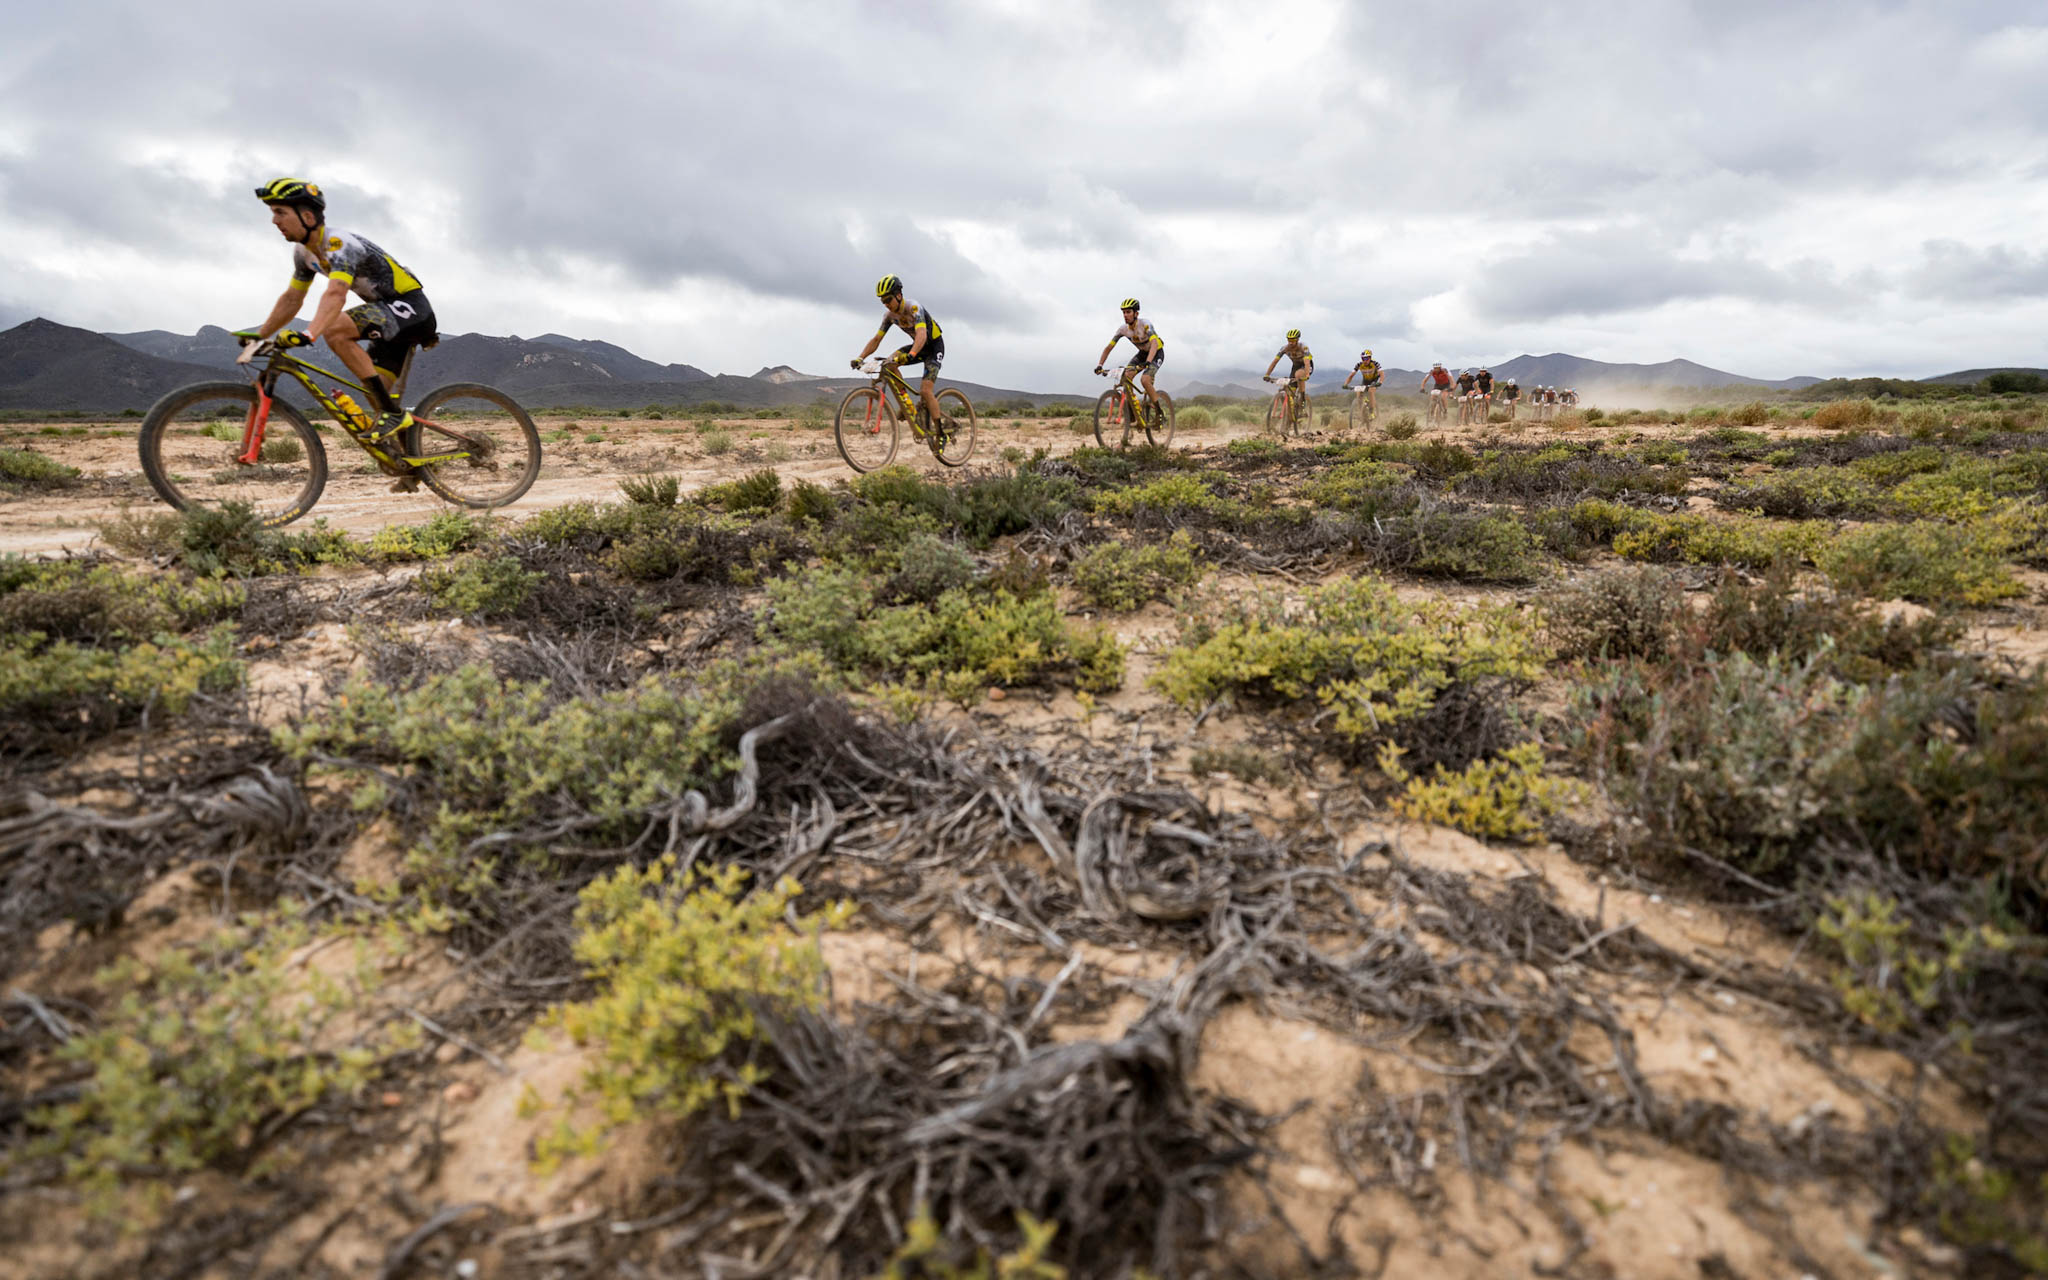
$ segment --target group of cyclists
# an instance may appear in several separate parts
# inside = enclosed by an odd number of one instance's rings
[[[293,277],[254,336],[292,346],[323,340],[371,394],[377,414],[369,439],[395,436],[412,423],[391,393],[407,352],[438,342],[437,323],[420,279],[370,239],[328,226],[325,198],[317,184],[281,176],[255,190],[280,234],[293,245]],[[944,332],[928,308],[906,298],[902,279],[890,273],[876,282],[875,295],[885,310],[880,324],[851,364],[861,369],[894,326],[909,339],[883,362],[897,378],[905,365],[918,365],[922,421],[934,427],[926,434],[935,453],[943,449],[952,425],[941,411],[934,388],[945,357]],[[1418,390],[1428,396],[1430,420],[1447,419],[1449,401],[1457,402],[1460,425],[1486,422],[1496,397],[1514,420],[1524,395],[1514,378],[1497,382],[1488,368],[1468,368],[1454,376],[1438,362],[1426,373]],[[1102,376],[1116,344],[1127,339],[1135,349],[1122,375],[1139,383],[1148,409],[1157,406],[1156,379],[1165,359],[1165,340],[1153,324],[1142,319],[1139,299],[1130,296],[1121,302],[1122,321],[1099,356],[1094,371]],[[1316,362],[1294,327],[1262,376],[1269,384],[1282,357],[1291,363],[1283,383],[1306,387]],[[1366,348],[1342,384],[1348,390],[1356,380],[1374,415],[1385,371]],[[1537,385],[1527,397],[1537,421],[1578,402],[1573,389]],[[324,274],[329,282],[304,333],[289,330],[315,277]],[[400,473],[394,489],[416,486],[417,477]],[[361,305],[343,310],[351,291],[362,299]]]

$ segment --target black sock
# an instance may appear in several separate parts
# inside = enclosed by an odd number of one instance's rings
[[[365,387],[379,413],[399,413],[399,407],[390,395],[381,376],[374,376],[366,380]]]

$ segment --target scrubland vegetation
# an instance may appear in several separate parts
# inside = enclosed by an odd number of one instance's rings
[[[78,1241],[84,1274],[197,1274],[353,1214],[385,1243],[389,1274],[428,1274],[490,1238],[514,1274],[698,1273],[722,1257],[770,1274],[1289,1275],[1339,1266],[1350,1244],[1231,1228],[1280,1212],[1281,1121],[1199,1071],[1206,1036],[1236,1006],[1403,1052],[1416,1088],[1346,1079],[1358,1096],[1328,1126],[1347,1194],[1390,1194],[1434,1221],[1453,1177],[1512,1185],[1567,1269],[1613,1212],[1537,1177],[1562,1148],[1664,1150],[1717,1164],[1730,1182],[1853,1199],[1871,1243],[1908,1274],[2022,1275],[2048,1269],[2048,675],[2031,640],[2048,616],[2048,438],[2036,400],[1980,397],[1711,404],[1653,439],[1627,428],[1670,417],[1601,408],[1451,442],[1394,412],[1376,437],[1043,454],[938,480],[895,467],[826,487],[761,469],[692,493],[658,473],[512,524],[452,513],[358,539],[315,524],[279,533],[233,511],[110,521],[101,554],[0,566],[0,942],[0,1250]],[[566,1042],[578,1070],[521,1096],[533,1179],[628,1142],[657,1172],[603,1213],[541,1227],[500,1206],[442,1217],[432,1187],[452,1063],[492,1070]],[[1774,1119],[1643,1069],[1621,1003],[1693,985],[1743,999],[1861,1092],[1862,1113]],[[1605,910],[1610,889],[1725,911],[1778,959],[1706,961]],[[1404,853],[1390,821],[1456,828],[1494,848],[1463,871]],[[1548,852],[1599,892],[1597,913],[1524,876],[1471,869]],[[1754,1204],[1760,1236],[1806,1267],[1797,1218]],[[5,451],[5,484],[68,483],[35,453]],[[865,946],[889,975],[848,994],[847,949]],[[265,694],[292,663],[312,682],[301,698]],[[1222,403],[1181,410],[1196,431],[1241,411]],[[1911,1080],[1858,1076],[1881,1053]]]

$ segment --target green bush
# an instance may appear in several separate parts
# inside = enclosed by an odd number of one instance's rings
[[[180,513],[176,526],[161,526],[173,538],[172,547],[184,565],[201,574],[243,577],[293,571],[317,564],[346,563],[357,556],[345,534],[317,525],[312,529],[289,534],[267,527],[249,504],[236,502],[216,507],[196,507]],[[168,548],[158,544],[152,551],[158,555]]]
[[[1740,426],[1751,427],[1762,425],[1770,419],[1770,410],[1762,401],[1750,401],[1731,410],[1728,414],[1728,421]]]
[[[473,557],[445,567],[428,568],[416,580],[438,609],[468,617],[493,618],[516,612],[546,575],[525,569],[516,556]]]
[[[734,481],[708,487],[699,495],[702,501],[721,505],[730,512],[757,511],[772,511],[780,504],[782,493],[780,475],[771,468],[762,468]]]
[[[1688,613],[1685,589],[1667,569],[1645,565],[1599,574],[1568,586],[1549,600],[1544,616],[1548,639],[1561,657],[1617,660],[1638,657],[1660,662],[1667,656]]]
[[[1475,581],[1518,582],[1532,581],[1543,573],[1535,536],[1511,514],[1444,507],[1436,507],[1401,517],[1391,525],[1389,544],[1400,548],[1392,559],[1382,556],[1388,567],[1400,567],[1419,574]]]
[[[623,496],[631,503],[656,507],[675,507],[680,495],[680,478],[674,475],[664,474],[628,478],[621,481],[619,486]]]
[[[168,635],[130,647],[98,648],[62,641],[48,643],[41,632],[0,635],[0,714],[15,722],[0,728],[0,743],[30,737],[33,729],[59,723],[75,729],[90,723],[128,723],[146,711],[157,716],[183,714],[197,694],[229,690],[241,682],[242,664],[236,659],[233,629],[223,624],[198,641]]]
[[[1878,419],[1877,407],[1869,400],[1841,400],[1822,405],[1814,413],[1810,420],[1815,427],[1825,430],[1838,430],[1869,425]]]
[[[1798,519],[1862,517],[1878,513],[1883,505],[1879,494],[1865,478],[1845,468],[1823,467],[1782,471],[1744,483],[1731,484],[1715,496],[1716,504],[1726,509],[1753,512],[1773,518]]]
[[[184,580],[175,575],[138,572],[116,565],[80,560],[31,560],[8,555],[0,558],[0,635],[20,637],[34,631],[49,640],[98,644],[142,641],[159,634],[183,631],[235,615],[244,603],[247,591],[238,583],[209,579]]]
[[[1593,542],[1611,542],[1615,552],[1625,558],[1655,562],[1726,564],[1763,568],[1782,561],[1794,563],[1815,557],[1825,540],[1825,531],[1816,523],[1786,523],[1747,519],[1713,519],[1693,514],[1665,514],[1649,512],[1598,499],[1588,499],[1574,505],[1567,513],[1572,525]]]
[[[388,525],[372,536],[368,550],[373,557],[386,562],[433,561],[476,547],[489,534],[489,519],[472,516],[460,511],[442,511],[419,525]]]
[[[1073,665],[1081,688],[1112,688],[1121,683],[1122,649],[1101,633],[1069,626],[1048,590],[1031,591],[952,589],[930,603],[882,604],[880,584],[851,566],[829,565],[768,583],[769,606],[757,623],[763,639],[788,652],[815,654],[841,670],[873,677],[911,679],[961,702],[972,701],[990,686],[1013,686],[1035,681],[1057,666]]]
[[[917,532],[904,543],[896,572],[883,589],[886,598],[930,603],[949,591],[966,587],[974,581],[977,567],[973,557],[960,547],[929,532]]]
[[[733,439],[729,432],[719,429],[713,429],[702,433],[700,437],[700,445],[707,456],[716,457],[730,453],[733,447]]]
[[[1178,410],[1175,421],[1176,431],[1205,431],[1211,429],[1216,423],[1210,410],[1198,406]]]
[[[1164,544],[1134,547],[1115,542],[1100,543],[1075,562],[1073,572],[1075,586],[1083,598],[1099,608],[1120,612],[1132,610],[1154,599],[1166,599],[1198,582],[1205,571],[1205,563],[1190,533],[1180,529]]]
[[[119,1189],[130,1180],[142,1189],[144,1215],[165,1203],[182,1176],[250,1150],[271,1119],[358,1092],[370,1083],[381,1059],[419,1044],[418,1030],[409,1024],[387,1029],[356,1009],[379,976],[361,949],[353,970],[338,978],[291,961],[311,938],[304,924],[289,916],[265,932],[251,919],[165,953],[152,966],[128,959],[95,979],[119,992],[94,1024],[57,1049],[59,1060],[87,1073],[77,1099],[34,1112],[30,1158],[62,1157],[66,1175],[86,1187],[101,1214],[130,1209]]]
[[[299,461],[305,456],[305,450],[298,440],[290,436],[280,436],[265,441],[262,445],[259,456],[263,462],[277,464],[287,464]]]
[[[1267,594],[1225,610],[1193,610],[1177,647],[1167,654],[1152,681],[1171,701],[1194,710],[1227,693],[1240,692],[1261,699],[1295,700],[1311,698],[1330,710],[1332,731],[1353,742],[1385,738],[1392,729],[1429,711],[1447,690],[1487,679],[1536,680],[1548,655],[1536,640],[1534,620],[1509,609],[1485,607],[1462,609],[1441,601],[1404,604],[1386,583],[1370,578],[1354,578],[1307,590],[1298,606]]]
[[[1532,741],[1511,747],[1496,759],[1474,761],[1463,770],[1453,772],[1438,764],[1430,777],[1412,776],[1399,764],[1400,748],[1388,742],[1380,753],[1380,769],[1405,790],[1394,806],[1407,818],[1449,826],[1480,838],[1521,842],[1533,841],[1542,834],[1542,818],[1559,811],[1574,796],[1575,788],[1565,780],[1545,776],[1543,751]]]
[[[621,867],[581,890],[574,955],[598,989],[589,999],[553,1008],[543,1021],[598,1051],[563,1101],[596,1103],[598,1122],[580,1129],[565,1118],[536,1144],[539,1170],[550,1173],[563,1156],[597,1153],[607,1132],[645,1117],[678,1122],[721,1100],[732,1110],[763,1075],[740,1051],[760,1035],[759,1015],[815,1011],[823,1004],[826,969],[814,931],[843,924],[850,908],[838,905],[807,916],[792,911],[800,886],[790,879],[746,893],[746,872],[731,865],[702,876],[678,871],[672,854],[644,868]]]
[[[1388,439],[1396,441],[1405,441],[1413,438],[1420,432],[1420,424],[1417,415],[1411,412],[1401,412],[1388,419],[1383,429]]]
[[[839,513],[838,503],[831,491],[824,486],[812,481],[800,479],[791,486],[786,503],[786,509],[789,519],[794,522],[810,522],[823,525],[832,522]]]
[[[418,842],[407,853],[406,877],[428,901],[448,901],[492,876],[494,859],[549,855],[554,840],[518,835],[534,815],[568,803],[580,811],[579,835],[592,840],[630,839],[644,827],[647,809],[730,772],[735,760],[722,738],[741,707],[743,690],[732,672],[716,668],[693,686],[650,677],[627,689],[587,696],[564,696],[545,682],[504,681],[486,666],[470,665],[402,690],[359,676],[310,718],[275,731],[278,746],[317,776],[332,776],[352,788],[357,806],[384,808],[391,785],[428,786],[435,802],[414,811]]]
[[[1819,567],[1839,588],[1882,599],[1899,598],[1935,605],[1984,605],[2025,593],[2004,562],[2010,546],[2008,535],[1996,528],[1917,522],[1850,530],[1833,539],[1819,555]]]
[[[1406,489],[1410,470],[1374,459],[1367,458],[1341,463],[1320,475],[1301,490],[1302,497],[1314,506],[1360,513],[1368,518],[1383,511],[1412,505],[1415,496]]]
[[[1267,460],[1279,457],[1285,452],[1284,447],[1277,441],[1262,437],[1243,437],[1229,441],[1224,449],[1228,457]]]

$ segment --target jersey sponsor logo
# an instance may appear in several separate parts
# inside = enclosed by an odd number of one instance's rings
[[[343,241],[337,236],[330,236],[327,241],[327,249],[331,252],[341,249],[343,245]]]

